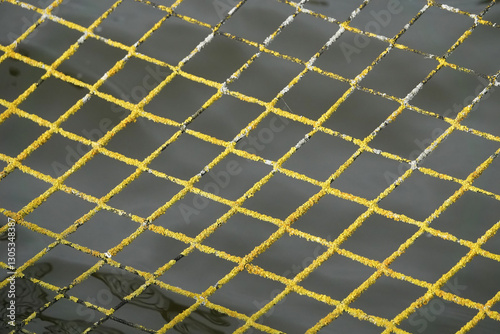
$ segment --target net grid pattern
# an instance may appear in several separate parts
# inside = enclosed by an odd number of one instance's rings
[[[496,24],[481,18],[495,4],[494,0],[478,15],[432,1],[423,2],[423,7],[395,37],[389,38],[351,27],[349,23],[371,0],[366,0],[343,22],[305,8],[306,0],[298,2],[279,0],[296,10],[261,44],[223,32],[218,30],[247,0],[242,0],[215,26],[175,12],[176,8],[185,0],[178,0],[170,6],[163,6],[149,1],[135,0],[164,12],[165,16],[131,47],[95,34],[96,29],[124,0],[118,0],[88,28],[50,14],[63,0],[56,0],[44,10],[18,0],[1,0],[41,14],[40,18],[9,46],[0,45],[0,63],[10,57],[47,72],[12,102],[0,99],[0,104],[7,108],[0,116],[0,124],[14,114],[30,120],[48,130],[16,157],[0,154],[0,159],[8,164],[0,175],[0,181],[16,169],[51,184],[50,188],[16,213],[0,207],[0,212],[10,220],[31,230],[54,239],[51,244],[14,271],[17,278],[27,277],[22,272],[60,243],[101,259],[66,287],[59,287],[34,278],[28,280],[58,294],[54,299],[22,321],[11,332],[21,331],[28,333],[23,327],[58,300],[65,298],[105,314],[83,333],[88,333],[108,319],[116,320],[146,332],[164,333],[181,322],[202,305],[245,322],[235,332],[242,333],[252,327],[268,333],[280,332],[256,321],[292,291],[315,299],[332,306],[333,310],[307,331],[313,333],[328,325],[344,312],[358,319],[371,322],[380,327],[384,333],[409,333],[397,326],[435,296],[477,310],[477,314],[456,333],[466,333],[486,317],[500,322],[500,313],[490,309],[500,298],[500,292],[484,304],[478,303],[441,289],[451,277],[475,257],[479,255],[500,262],[500,255],[486,251],[480,247],[500,229],[499,221],[475,242],[461,239],[451,234],[432,228],[429,224],[469,189],[500,201],[500,195],[471,185],[500,153],[500,149],[483,162],[464,180],[419,166],[420,162],[454,131],[463,131],[500,143],[500,137],[459,124],[493,86],[499,86],[498,74],[485,77],[490,83],[454,118],[445,117],[409,104],[412,98],[434,74],[444,67],[477,75],[473,70],[447,62],[448,55],[466,39],[478,25],[485,25],[498,28]],[[449,128],[413,161],[396,155],[371,148],[368,144],[380,130],[397,118],[405,108],[428,116],[442,119],[449,124]],[[388,266],[400,255],[424,232],[469,247],[469,252],[451,269],[433,284],[394,271]],[[410,51],[437,60],[439,65],[403,99],[363,87],[358,83],[394,48]],[[455,182],[461,187],[426,219],[421,221],[381,208],[377,204],[416,170],[429,176]],[[412,49],[396,42],[410,26],[432,6],[472,18],[474,22],[442,57]],[[354,90],[360,90],[398,102],[400,106],[365,139],[361,140],[321,126]],[[371,152],[411,166],[398,179],[374,199],[370,200],[340,191],[329,185],[363,152]],[[420,229],[382,263],[353,253],[339,246],[373,213],[416,226]],[[318,131],[356,144],[359,148],[340,168],[324,182],[282,167],[283,163]],[[304,69],[269,103],[228,89],[228,84],[238,79],[241,73],[264,52],[268,54],[303,65]],[[277,103],[309,70],[348,83],[350,87],[325,114],[316,121],[276,107]],[[315,60],[346,31],[362,34],[387,42],[388,46],[368,67],[352,80],[313,66]],[[235,202],[195,187],[196,182],[230,153],[254,161],[270,165],[274,168]],[[264,106],[265,110],[229,143],[190,129],[189,123],[223,95],[230,95],[239,99]],[[321,189],[283,221],[243,207],[244,201],[255,193],[277,172],[316,185]],[[136,48],[147,39],[172,15],[190,23],[208,28],[213,31],[187,56],[175,66],[136,52]],[[270,113],[311,126],[312,130],[277,161],[269,161],[259,156],[236,148],[236,143],[247,135]],[[256,53],[223,83],[215,82],[183,71],[182,66],[205,47],[218,34],[257,48]],[[193,299],[193,304],[157,331],[117,318],[114,312],[142,293],[150,284]],[[342,301],[306,289],[298,284],[335,252],[377,270]],[[210,295],[243,270],[285,284],[285,289],[258,311],[249,316],[210,302]],[[183,180],[149,168],[148,164],[170,144],[176,141],[183,132],[225,149],[199,173],[189,180]],[[326,194],[332,195],[358,203],[366,207],[366,211],[332,242],[293,228],[292,224]],[[276,36],[291,23],[299,13],[305,13],[338,25],[338,32],[307,62],[266,48]],[[207,100],[201,109],[181,123],[146,112],[142,108],[177,75],[217,89],[217,93]],[[167,284],[156,279],[195,249],[235,263],[235,267],[214,286],[199,294]],[[382,318],[348,306],[383,275],[405,281],[426,289],[426,293],[393,319]],[[244,257],[235,256],[202,244],[204,240],[235,213],[241,213],[276,225],[278,230]],[[142,285],[113,308],[104,308],[70,295],[71,289],[84,281],[105,264],[124,269],[145,279]],[[154,220],[190,192],[231,207],[224,215],[194,238],[155,225]],[[254,258],[265,251],[285,233],[298,236],[322,245],[328,249],[292,279],[265,270],[251,263]],[[183,186],[182,190],[148,217],[140,217],[109,206],[106,202],[145,172]],[[97,90],[107,79],[122,69],[127,61],[134,57],[169,69],[173,72],[136,105]],[[145,230],[184,242],[187,247],[180,255],[151,273],[120,264],[112,258]],[[93,37],[128,53],[92,86],[58,71],[57,67],[74,53],[85,40]],[[137,230],[105,254],[64,239],[101,210],[105,210],[127,216],[138,224]],[[117,133],[139,117],[177,127],[178,131],[162,145],[142,161],[106,149],[106,144]],[[133,173],[103,197],[97,198],[65,185],[63,181],[99,153],[137,168]],[[51,122],[17,108],[42,82],[52,76],[88,90],[87,94],[55,121]],[[99,140],[93,141],[61,128],[61,124],[84,105],[94,95],[129,110],[130,114]],[[80,32],[82,36],[50,66],[16,52],[16,46],[46,20],[50,20]],[[54,178],[22,164],[23,160],[50,138],[55,133],[93,148],[60,177]],[[28,221],[23,218],[38,207],[57,190],[78,196],[96,206],[61,233],[55,233]],[[7,278],[0,283],[0,288],[6,287],[8,283]],[[0,229],[0,234],[8,231],[6,225]],[[0,262],[0,267],[10,269],[6,263]]]

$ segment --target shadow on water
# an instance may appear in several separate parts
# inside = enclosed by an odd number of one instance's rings
[[[175,331],[182,334],[193,333],[222,334],[227,332],[223,329],[232,325],[233,322],[228,316],[211,309],[202,310],[197,309],[185,321],[173,327]],[[153,312],[159,313],[166,324],[186,309],[191,305],[182,304],[171,299],[159,288],[151,285],[139,296],[131,300],[128,304]],[[51,291],[47,290],[25,278],[16,280],[16,309],[18,319],[24,319],[41,308],[47,303],[52,301],[55,294]],[[93,324],[98,318],[91,321],[70,317],[57,317],[47,314],[50,307],[37,315],[38,323],[43,325],[36,328],[38,333],[80,333]],[[138,289],[145,281],[139,277],[131,274],[97,272],[91,276],[102,282],[113,296],[121,299]],[[25,270],[25,275],[37,279],[41,279],[52,271],[52,264],[43,262],[39,262]],[[1,289],[0,294],[0,317],[6,320],[8,302],[7,289]],[[91,332],[102,334],[125,334],[129,332],[102,325]],[[0,327],[1,333],[9,329],[3,322]],[[88,291],[88,295],[92,295],[93,291]]]

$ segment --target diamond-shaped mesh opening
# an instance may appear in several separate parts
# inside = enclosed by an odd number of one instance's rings
[[[31,213],[26,216],[28,220],[42,227],[54,232],[59,233],[66,229],[95,206],[71,194],[60,191],[55,191],[50,197]]]
[[[455,177],[464,179],[475,170],[477,166],[491,155],[500,147],[499,143],[489,142],[481,137],[475,136],[462,132],[454,132],[430,155],[422,165]],[[444,167],[439,167],[444,165],[444,161],[450,162],[450,166]]]
[[[2,153],[12,157],[16,157],[20,153],[28,147],[31,142],[39,137],[44,131],[44,129],[40,127],[35,123],[16,115],[12,115],[0,125],[0,149]]]
[[[331,129],[339,132],[359,139],[363,139],[369,135],[388,117],[398,108],[397,102],[389,100],[379,96],[356,90],[339,106],[324,124],[324,126]],[[362,118],[363,122],[357,121]]]
[[[129,125],[114,136],[107,146],[107,149],[112,150],[125,155],[129,157],[142,160],[146,158],[157,149],[167,140],[176,133],[176,128],[156,123],[147,119],[141,119]]]
[[[495,225],[500,219],[500,208],[496,200],[483,194],[474,192],[468,191],[443,213],[432,223],[433,227],[450,233],[465,240],[469,240],[474,242],[482,236],[489,229]]]
[[[360,297],[351,304],[352,307],[362,309],[369,314],[390,319],[394,317],[403,310],[407,308],[414,301],[422,295],[425,291],[425,289],[411,284],[407,282],[394,279],[394,278],[383,276],[376,280],[374,284],[369,287]],[[369,302],[375,299],[379,300],[377,303]],[[391,298],[392,295],[398,295],[397,299]]]
[[[420,279],[433,283],[445,273],[451,269],[461,258],[467,254],[468,249],[460,245],[437,238],[432,236],[422,235],[406,250],[405,254],[394,261],[391,266],[394,270],[411,276]],[[429,251],[437,248],[441,249],[443,253],[437,254]],[[434,257],[432,263],[425,261],[430,256]]]
[[[215,223],[219,217],[220,217],[230,209],[227,205],[220,203],[198,194],[189,193],[179,200],[164,214],[157,219],[154,223],[159,226],[161,226],[173,232],[179,232],[191,237],[195,237],[206,228]]]
[[[381,262],[398,249],[398,248],[404,241],[412,236],[418,229],[414,226],[394,221],[378,214],[374,214],[367,218],[360,227],[356,229],[350,238],[345,241],[341,246],[347,250],[368,258],[376,260]]]
[[[135,222],[131,221],[129,217],[116,215],[117,214],[103,210],[97,213],[66,238],[67,240],[88,248],[104,253],[117,245],[136,230],[139,225]],[[95,238],[98,234],[103,233],[109,236],[104,242]]]
[[[187,134],[184,134],[171,144],[152,162],[150,166],[155,169],[164,172],[169,175],[184,179],[189,179],[197,174],[217,156],[223,151],[223,147],[217,146]],[[176,161],[179,163],[173,164],[171,161]]]
[[[337,29],[337,26],[326,21],[306,14],[298,14],[291,24],[279,35],[275,39],[270,46],[272,50],[307,61],[311,57],[324,45]]]
[[[122,321],[126,319],[134,323],[150,330],[157,330],[189,307],[192,302],[189,298],[174,293],[170,291],[165,291],[156,286],[148,286],[143,292],[128,303],[119,308],[115,313],[115,316]],[[202,312],[197,310],[197,313]]]
[[[288,60],[280,58],[264,53],[254,60],[241,75],[241,78],[229,85],[231,89],[244,94],[254,96],[264,101],[269,101],[273,99],[290,80],[300,73],[301,67],[297,64]],[[276,73],[270,77],[269,73]]]
[[[226,252],[230,254],[243,257],[268,238],[273,233],[277,230],[276,226],[270,223],[259,220],[252,217],[238,213],[227,220],[227,222],[219,228],[204,241],[204,244]]]
[[[401,324],[403,329],[412,333],[434,333],[445,330],[452,332],[456,332],[476,315],[477,311],[473,310],[438,297],[434,297],[424,306],[420,308]]]
[[[121,109],[117,106],[97,96],[92,96],[77,112],[72,114],[62,125],[63,129],[72,132],[89,140],[96,141],[102,138],[106,133],[114,128],[124,118],[130,114],[130,111],[125,109]]]
[[[402,0],[404,1],[390,1],[386,3],[378,1],[372,1],[367,4],[365,9],[353,18],[351,25],[363,31],[391,38],[401,31],[408,22],[417,15],[423,4],[423,2],[421,1]]]
[[[234,264],[228,261],[219,258],[213,255],[206,254],[198,251],[194,251],[187,256],[181,259],[177,265],[173,267],[160,277],[160,280],[168,284],[190,291],[200,293],[204,291],[210,286],[214,285],[230,271],[234,266]],[[190,280],[186,280],[186,275],[193,278]]]
[[[283,164],[283,167],[299,172],[318,180],[325,180],[331,175],[356,151],[358,147],[340,138],[320,133],[313,137],[295,154]],[[308,161],[307,166],[302,162]]]
[[[318,187],[300,180],[291,179],[281,174],[273,176],[254,196],[245,202],[247,208],[259,211],[263,213],[277,218],[284,219],[294,212],[298,205],[303,203],[316,192],[318,191]],[[283,200],[277,203],[270,202],[268,198],[278,198],[279,196]]]
[[[63,55],[63,54],[72,44],[76,42],[81,35],[81,33],[57,23],[49,20],[45,20],[25,39],[16,46],[21,50],[29,54],[32,59],[42,62],[46,64],[50,64]],[[45,51],[45,49],[39,47],[42,45],[46,46],[50,52]],[[58,36],[58,38],[53,38],[54,34]]]
[[[136,104],[142,101],[148,94],[152,90],[162,82],[172,72],[167,68],[159,65],[154,66],[143,60],[135,58],[131,58],[118,73],[106,81],[106,83],[102,86],[101,91],[112,95],[123,100]],[[127,78],[135,78],[131,80]]]
[[[495,177],[498,173],[500,166],[500,161],[497,159],[491,163],[490,168],[485,170],[477,180],[474,185],[483,189],[497,194],[500,190],[500,178]]]
[[[320,317],[325,315],[331,311],[332,307],[323,303],[318,302],[317,300],[292,292],[287,295],[277,304],[266,313],[263,316],[262,323],[286,332],[292,332],[296,330],[300,332],[303,332],[313,325]],[[300,325],[294,325],[286,321],[290,312],[300,315]]]
[[[498,89],[490,90],[480,102],[474,106],[474,113],[468,117],[463,121],[464,125],[474,128],[487,133],[490,133],[496,136],[500,135],[499,117],[498,113],[491,112],[500,101],[500,94]]]
[[[126,54],[124,50],[112,47],[101,40],[92,38],[87,38],[69,58],[65,59],[59,68],[60,71],[66,74],[76,78],[88,84],[93,84],[99,79],[118,61],[123,58]]]
[[[331,241],[336,238],[347,228],[362,214],[366,211],[366,207],[357,203],[331,195],[327,195],[323,197],[311,208],[294,223],[293,227],[299,230],[325,239]]]
[[[196,186],[206,192],[226,198],[230,200],[235,200],[244,195],[257,181],[265,176],[271,171],[271,167],[261,163],[230,154],[213,168],[208,173],[204,174]],[[194,207],[199,209],[204,207],[206,202],[201,198],[193,202]],[[255,151],[252,147],[251,149]]]
[[[398,97],[403,98],[420,82],[425,79],[426,75],[438,65],[435,60],[427,58],[421,55],[404,50],[395,49],[389,52],[372,71],[370,71],[365,80],[362,81],[361,85]],[[414,64],[410,68],[406,64]]]
[[[479,256],[472,258],[472,261],[454,275],[451,281],[456,285],[455,289],[460,290],[459,294],[465,298],[471,299],[481,303],[485,303],[494,297],[498,292],[498,287],[493,283],[497,281],[499,276],[496,270],[498,267],[498,263],[493,260]],[[477,268],[481,268],[484,266],[490,269],[490,277],[475,277],[474,273]]]
[[[435,118],[425,116],[405,109],[400,116],[399,116],[379,133],[370,143],[372,147],[383,151],[392,153],[404,158],[412,160],[416,159],[431,143],[443,133],[448,126],[445,122]],[[398,136],[398,141],[393,140],[395,136]]]
[[[264,278],[260,276],[253,275],[243,271],[237,275],[234,279],[224,285],[211,296],[209,300],[222,306],[227,307],[243,314],[250,316],[267,304],[270,300],[283,291],[284,285],[278,282]]]
[[[48,184],[29,175],[17,170],[15,170],[2,180],[0,187],[0,196],[2,199],[2,205],[9,210],[18,211],[26,205],[46,191],[49,187]]]
[[[153,98],[149,104],[145,106],[145,110],[159,116],[165,117],[179,122],[183,121],[197,112],[209,98],[216,93],[216,89],[180,76],[175,76],[163,90]]]
[[[456,191],[459,187],[457,184],[434,177],[429,176],[415,171],[407,181],[402,184],[380,202],[381,207],[396,211],[412,218],[419,220],[424,220],[432,213],[440,207],[444,201]],[[395,210],[397,206],[399,210]]]
[[[191,129],[208,135],[221,140],[230,141],[234,139],[238,133],[261,113],[265,109],[261,106],[254,103],[249,103],[227,95],[222,96],[212,104],[197,117],[193,121],[190,125]],[[278,124],[277,129],[283,128]]]
[[[236,319],[229,316],[228,315],[209,308],[205,306],[200,306],[197,311],[192,313],[177,326],[178,331],[195,332],[209,332],[213,330],[214,325],[228,332],[233,332],[239,328],[242,324],[241,320]]]
[[[320,255],[327,249],[324,246],[301,239],[295,236],[287,236],[283,236],[264,253],[257,257],[252,263],[256,265],[280,275],[281,276],[291,279],[297,274],[307,267]],[[283,256],[288,252],[286,261]]]
[[[37,150],[32,153],[24,162],[27,166],[56,178],[64,174],[70,167],[87,153],[90,151],[91,147],[85,145],[80,142],[76,142],[63,137],[58,134],[55,134]]]
[[[131,243],[115,256],[115,260],[126,265],[131,266],[139,270],[154,271],[179,255],[185,247],[185,244],[172,238],[166,237],[150,231],[145,231],[134,239]],[[142,261],[145,257],[149,258],[147,262]],[[148,254],[153,250],[154,250],[154,254]]]
[[[98,259],[88,254],[79,251],[65,245],[59,245],[52,249],[39,259],[37,263],[46,267],[47,271],[41,279],[42,281],[59,286],[68,286],[70,283],[98,261]],[[31,277],[31,275],[27,275],[27,277]]]
[[[2,3],[2,11],[0,15],[1,19],[0,21],[1,26],[0,41],[3,45],[8,45],[12,43],[24,33],[25,33],[29,26],[23,18],[27,18],[29,23],[31,18],[31,23],[35,22],[42,16],[39,14],[33,13],[27,9],[21,7],[14,4],[6,3]]]
[[[8,101],[13,101],[18,98],[20,94],[21,94],[32,85],[38,82],[43,72],[41,69],[31,66],[23,62],[10,58],[6,58],[0,65],[0,74],[3,78],[0,93],[0,98],[4,99]]]
[[[119,184],[122,179],[130,175],[134,171],[133,167],[127,165],[123,163],[103,155],[96,155],[93,159],[87,162],[84,167],[83,167],[73,174],[67,179],[67,184],[96,197],[100,197],[106,194]]]
[[[114,307],[120,303],[123,298],[144,282],[137,276],[131,274],[125,270],[104,265],[83,282],[77,285],[71,289],[72,295],[80,300],[94,304],[96,306],[109,309]],[[89,320],[96,321],[99,317],[97,312],[87,311]]]
[[[191,24],[188,22],[176,17],[169,17],[165,23],[157,30],[155,31],[153,35],[140,45],[138,51],[147,55],[174,65],[176,64],[189,54],[211,31],[205,27]],[[171,52],[165,53],[163,50],[165,44],[171,45]]]
[[[372,275],[375,270],[360,263],[340,255],[335,254],[325,262],[301,283],[307,289],[332,297],[337,300],[341,300],[345,298],[357,287]]]
[[[393,182],[395,178],[401,174],[400,171],[404,170],[405,166],[395,161],[376,154],[364,152],[354,160],[354,161],[332,184],[332,186],[341,190],[352,194],[370,199],[374,198],[378,195]]]
[[[166,13],[157,10],[143,3],[127,0],[113,11],[99,26],[99,35],[109,39],[129,45],[133,44],[159,21],[162,17],[166,16]]]
[[[265,0],[256,0],[248,3],[239,10],[221,27],[221,31],[229,33],[256,42],[261,42],[270,34],[290,15],[294,12],[293,8],[277,1],[273,2],[269,2]],[[220,5],[221,13],[226,14],[232,7],[232,3],[236,4],[236,1],[222,1],[216,4]]]
[[[201,0],[191,0],[187,1],[183,1],[177,8],[177,12],[182,15],[192,18],[211,25],[215,25],[216,24],[227,15],[228,11],[238,2],[232,1],[227,1],[209,2]],[[174,0],[168,0],[167,3],[172,2],[168,5],[174,4]]]
[[[294,85],[286,97],[286,104],[282,109],[287,110],[291,110],[300,116],[304,116],[310,119],[315,120],[325,113],[345,92],[349,87],[347,83],[332,79],[326,76],[313,72],[307,72],[296,85]]]
[[[483,90],[487,83],[483,78],[474,76],[467,73],[455,71],[448,68],[443,68],[434,75],[412,100],[414,105],[419,107],[436,113],[446,117],[454,118],[466,106]],[[460,89],[455,88],[455,86],[449,83],[460,82]]]
[[[39,116],[42,118],[52,122],[57,120],[60,117],[87,93],[84,89],[55,78],[48,78],[47,80],[43,81],[35,92],[29,96],[26,100],[21,103],[19,107],[23,110]]]
[[[90,25],[112,6],[113,2],[112,0],[92,0],[88,1],[84,0],[76,0],[74,1],[64,1],[53,11],[56,15],[64,19],[86,27]],[[87,10],[88,15],[81,15],[81,12]],[[38,1],[38,3],[43,2],[43,1]],[[45,2],[49,3],[49,1],[45,1]]]
[[[412,48],[418,47],[422,51],[437,55],[441,55],[449,49],[462,34],[464,30],[468,29],[473,23],[469,17],[462,15],[453,13],[437,8],[429,8],[416,22],[413,26],[408,29],[408,32],[403,35],[400,40],[402,44],[407,45]],[[437,22],[448,27],[446,30],[438,30]]]
[[[291,146],[304,137],[311,128],[299,122],[293,121],[284,117],[272,114],[268,114],[259,124],[255,129],[237,143],[236,148],[243,150],[249,153],[258,155],[265,159],[268,159],[276,161],[290,150]]]
[[[250,58],[257,50],[250,46],[224,36],[218,35],[213,37],[209,44],[204,46],[183,68],[184,70],[194,74],[214,81],[223,82],[244,64],[246,60]],[[222,54],[218,51],[221,49],[227,50]]]
[[[347,78],[354,78],[359,74],[388,47],[388,44],[375,38],[370,37],[354,33],[346,30],[322,55],[315,64],[320,68],[329,71]]]
[[[498,30],[488,26],[484,27],[480,26],[471,34],[470,38],[466,41],[450,56],[450,60],[462,66],[472,69],[481,73],[490,75],[496,73],[500,68],[499,64],[489,63],[481,52],[477,52],[476,50],[484,50],[487,44],[485,44],[487,40],[495,39],[498,38],[499,34]],[[498,50],[497,53],[496,57],[498,57]],[[471,60],[473,58],[473,63]]]
[[[320,13],[326,16],[336,20],[343,21],[347,20],[353,11],[359,7],[363,1],[361,0],[353,0],[355,1],[344,2],[340,2],[334,6],[326,1],[320,1],[304,2],[304,8]],[[294,0],[294,2],[298,3],[301,1]]]

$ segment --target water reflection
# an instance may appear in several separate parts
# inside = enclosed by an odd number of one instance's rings
[[[27,279],[22,278],[20,279],[16,279],[16,319],[25,319],[32,313],[51,300],[47,291],[38,285]],[[25,270],[25,274],[38,278],[42,277],[51,270],[50,264],[40,263]],[[0,317],[2,320],[8,318],[6,316],[8,312],[7,308],[10,301],[7,288],[0,289]],[[0,332],[4,333],[8,329],[12,329],[5,323],[0,321]]]
[[[195,333],[222,334],[227,332],[226,328],[235,325],[235,321],[225,314],[206,308],[199,308],[181,323],[174,326],[174,331],[178,333]],[[36,316],[34,323],[38,325],[43,323],[43,327],[37,327],[37,333],[49,334],[72,333],[81,333],[99,319],[91,317],[86,320],[78,319],[78,315],[83,315],[78,311],[80,306],[75,304],[75,313],[69,312],[70,316],[64,317],[55,317],[51,311],[51,306]],[[167,323],[190,306],[173,300],[167,296],[164,290],[155,286],[150,286],[140,295],[128,303],[146,310],[158,312]],[[25,319],[44,305],[52,300],[55,294],[24,278],[16,280],[16,297],[17,319]],[[139,288],[145,282],[141,277],[130,274],[97,272],[91,276],[105,284],[113,296],[121,299]],[[39,262],[24,271],[26,275],[40,280],[52,270],[52,265],[49,263]],[[0,317],[6,320],[7,308],[9,301],[7,297],[7,289],[1,289],[0,294]],[[125,334],[129,332],[106,326],[107,322],[94,329],[92,333],[107,334]],[[0,332],[4,334],[9,328],[3,322],[0,326]],[[88,291],[88,296],[95,295],[95,291]],[[72,296],[71,290],[67,293]],[[25,327],[31,329],[29,324]]]
[[[185,305],[175,301],[168,297],[157,286],[149,286],[142,294],[130,301],[130,304],[154,311],[159,312],[165,321],[169,322],[175,317],[191,305]],[[210,333],[217,334],[226,332],[216,327],[228,327],[232,323],[228,320],[228,316],[213,310],[204,311],[198,309],[182,323],[175,326],[174,329],[181,333]],[[132,276],[126,277],[120,274],[106,273],[95,273],[93,276],[103,282],[110,290],[112,294],[120,299],[136,290],[143,284],[143,280],[136,276]]]

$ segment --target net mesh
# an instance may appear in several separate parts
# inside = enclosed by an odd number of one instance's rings
[[[500,322],[500,313],[491,309],[500,299],[500,291],[484,305],[442,289],[452,276],[477,256],[500,262],[500,256],[480,248],[500,229],[499,221],[474,243],[431,227],[431,222],[468,191],[484,194],[498,201],[500,195],[475,186],[474,182],[498,156],[500,149],[484,161],[466,178],[461,179],[420,166],[421,162],[453,132],[466,132],[498,144],[500,137],[461,124],[478,102],[495,86],[499,86],[498,75],[483,76],[489,82],[478,95],[452,119],[412,105],[411,100],[434,75],[443,68],[479,75],[475,71],[447,61],[448,56],[480,26],[499,27],[483,17],[496,3],[488,3],[480,14],[474,14],[429,0],[396,36],[389,38],[353,27],[350,23],[370,1],[363,1],[344,22],[303,7],[308,2],[279,1],[295,11],[262,44],[221,31],[221,26],[247,2],[243,0],[234,6],[218,24],[211,25],[175,11],[184,0],[177,0],[169,6],[145,0],[136,0],[162,13],[163,17],[131,47],[98,35],[100,24],[125,1],[118,0],[87,28],[51,13],[63,2],[56,0],[44,9],[17,0],[2,0],[41,15],[29,28],[10,45],[0,45],[0,63],[11,58],[44,71],[43,76],[13,101],[0,100],[6,110],[0,114],[0,125],[14,114],[37,124],[46,131],[15,157],[0,153],[0,159],[8,164],[0,175],[0,181],[17,169],[49,184],[50,188],[16,213],[0,207],[0,212],[14,222],[51,239],[51,243],[28,261],[15,269],[14,277],[28,279],[35,284],[54,292],[55,297],[16,325],[11,332],[28,332],[24,327],[57,301],[64,298],[101,312],[104,316],[83,332],[87,334],[109,319],[116,320],[142,331],[163,333],[179,324],[202,306],[240,320],[243,324],[234,332],[242,333],[251,328],[272,334],[280,331],[260,323],[258,319],[292,292],[312,298],[331,307],[332,311],[309,329],[308,333],[317,332],[344,313],[379,326],[383,333],[410,333],[398,327],[405,319],[436,296],[453,303],[469,307],[478,313],[456,333],[467,333],[486,317]],[[371,148],[370,143],[382,129],[395,120],[405,108],[427,116],[444,120],[450,126],[414,160]],[[438,61],[438,65],[403,99],[361,86],[360,81],[393,49],[410,51]],[[395,271],[388,266],[405,252],[416,239],[425,233],[468,247],[468,253],[433,284]],[[379,207],[378,203],[417,170],[426,175],[456,183],[460,187],[422,222]],[[474,22],[443,56],[437,56],[399,44],[398,39],[427,11],[433,7],[471,18]],[[366,138],[358,139],[327,128],[322,125],[356,89],[397,102],[400,106]],[[362,152],[369,152],[411,166],[372,201],[339,190],[331,185],[354,161]],[[326,181],[316,180],[295,171],[284,168],[283,164],[312,137],[319,132],[356,144],[358,149]],[[393,253],[381,262],[348,251],[340,246],[374,213],[414,226],[419,229]],[[315,67],[315,60],[346,31],[376,38],[387,44],[385,50],[353,80]],[[303,70],[269,102],[231,90],[227,86],[264,53],[301,65]],[[310,126],[310,132],[277,161],[271,161],[237,148],[236,144],[253,130],[270,113]],[[278,108],[276,103],[309,71],[350,85],[344,94],[317,120],[294,114],[290,110]],[[272,170],[236,200],[230,200],[198,188],[197,181],[230,154],[272,166]],[[176,17],[190,24],[208,28],[212,32],[176,66],[137,52],[137,48],[171,17]],[[319,190],[283,221],[244,207],[244,201],[251,197],[277,173],[318,186]],[[247,62],[222,83],[194,75],[183,70],[183,66],[213,40],[218,34],[255,48],[255,52]],[[176,141],[183,132],[220,147],[224,150],[200,172],[189,180],[183,180],[150,168],[149,164],[169,145]],[[230,141],[224,141],[191,129],[190,123],[225,94],[266,108]],[[376,271],[344,299],[337,300],[302,287],[300,283],[335,253],[372,268]],[[212,302],[210,296],[242,271],[280,282],[287,287],[250,317]],[[115,312],[145,291],[151,285],[190,298],[192,305],[174,317],[158,331],[118,318]],[[327,194],[358,203],[366,210],[334,240],[327,240],[294,228],[293,223]],[[146,112],[143,107],[176,77],[181,77],[214,88],[218,91],[194,114],[181,122]],[[336,26],[338,30],[310,60],[303,60],[269,49],[268,45],[293,22],[299,13],[310,15]],[[372,315],[350,305],[383,275],[425,288],[426,292],[392,320]],[[163,282],[158,278],[195,250],[213,255],[233,263],[235,267],[213,286],[198,294]],[[242,258],[201,243],[237,212],[276,225],[277,231]],[[148,217],[141,217],[110,206],[107,202],[143,173],[148,173],[180,185],[182,189]],[[155,221],[189,192],[229,206],[229,210],[194,238],[157,225]],[[251,262],[284,235],[295,235],[323,246],[327,249],[292,279],[267,271]],[[105,308],[73,296],[72,289],[86,280],[106,264],[120,268],[142,277],[145,281],[113,308]],[[132,103],[103,92],[98,89],[133,57],[168,69],[172,72],[138,103]],[[67,286],[58,286],[24,275],[25,271],[60,243],[101,259]],[[186,246],[181,254],[153,272],[145,272],[117,262],[113,258],[146,230],[181,242]],[[83,225],[98,212],[103,210],[127,216],[137,224],[137,229],[114,248],[100,252],[67,240],[68,236]],[[132,166],[136,170],[102,198],[98,198],[68,186],[64,181],[99,153]],[[87,39],[96,39],[127,53],[92,86],[57,69],[61,63],[73,55]],[[120,131],[140,118],[175,127],[176,133],[142,161],[107,149],[106,144]],[[97,96],[130,111],[129,115],[96,142],[63,129],[61,125],[93,97]],[[87,90],[87,94],[53,122],[18,108],[22,102],[51,76]],[[82,36],[51,64],[46,64],[19,53],[15,48],[44,22],[49,20],[77,31]],[[77,196],[95,206],[61,233],[56,233],[29,221],[24,218],[58,190]],[[91,150],[78,160],[60,177],[55,178],[27,166],[23,161],[55,134],[89,146]],[[6,279],[0,282],[0,288],[5,288],[10,282]],[[11,269],[7,263],[0,262],[0,268]],[[7,233],[7,224],[0,232]]]

